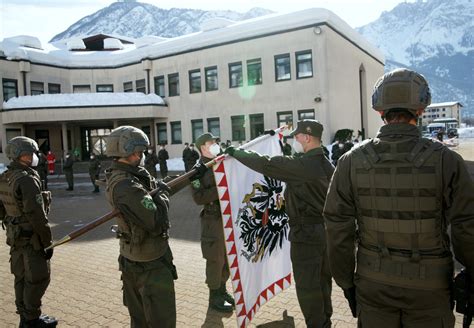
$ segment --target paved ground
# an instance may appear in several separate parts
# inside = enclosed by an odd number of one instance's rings
[[[117,262],[118,252],[118,242],[113,236],[109,228],[112,222],[100,227],[83,238],[57,248],[52,261],[52,281],[43,300],[45,313],[59,317],[61,327],[129,327],[129,318],[126,309],[122,304],[121,285]],[[176,282],[177,315],[178,327],[236,327],[235,315],[225,316],[208,309],[207,302],[208,295],[204,273],[205,263],[201,256],[199,241],[199,230],[198,209],[192,202],[189,191],[186,189],[173,196],[171,211],[172,225],[170,241],[178,270],[179,278]],[[62,179],[50,179],[50,188],[53,193],[53,205],[50,217],[56,239],[75,229],[86,222],[110,210],[103,193],[91,194],[92,187],[86,176],[77,177],[75,191],[65,192],[66,185]],[[262,307],[252,322],[252,326],[269,328],[290,327],[304,327],[304,321],[296,299],[295,288],[291,287]],[[19,321],[15,313],[13,290],[13,277],[10,273],[8,262],[9,258],[4,233],[0,233],[0,282],[0,327],[15,327]],[[333,327],[356,327],[356,322],[351,316],[345,300],[340,289],[334,284],[332,299],[334,308]],[[474,160],[471,156],[471,145],[461,149],[467,149],[467,159]],[[457,327],[461,327],[461,318],[457,316]],[[474,162],[469,162],[473,173]]]

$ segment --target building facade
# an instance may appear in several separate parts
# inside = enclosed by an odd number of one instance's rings
[[[461,108],[464,106],[459,102],[445,102],[441,103],[434,103],[427,107],[422,117],[422,122],[423,126],[426,126],[433,122],[436,119],[453,118],[457,120],[459,125],[461,114]]]
[[[75,150],[84,160],[90,152],[103,153],[105,145],[103,139],[113,128],[124,124],[137,126],[148,134],[153,145],[166,144],[171,157],[180,157],[184,142],[193,142],[198,135],[206,131],[219,135],[223,142],[229,140],[235,144],[255,138],[264,131],[305,118],[318,119],[325,127],[323,139],[328,144],[338,129],[364,130],[366,137],[374,136],[381,123],[380,119],[371,108],[370,99],[373,85],[384,69],[384,56],[332,12],[322,9],[310,9],[289,14],[268,16],[236,23],[213,21],[201,32],[171,39],[151,37],[135,40],[118,36],[100,35],[54,43],[56,49],[44,50],[32,40],[5,39],[0,46],[0,78],[2,82],[2,101],[0,131],[2,150],[0,161],[6,161],[3,151],[8,140],[17,135],[26,135],[39,141],[43,150],[50,149],[57,154]],[[89,97],[91,93],[115,93],[120,101],[111,96],[108,104]],[[127,92],[155,95],[144,102]],[[64,100],[64,94],[75,94],[73,98]]]

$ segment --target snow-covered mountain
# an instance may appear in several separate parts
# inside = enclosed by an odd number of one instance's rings
[[[254,8],[245,13],[240,13],[233,11],[208,11],[192,9],[183,9],[173,8],[168,10],[157,7],[151,4],[132,1],[114,2],[109,6],[81,19],[72,25],[65,31],[54,36],[51,41],[55,41],[81,35],[87,35],[99,33],[106,33],[115,34],[132,37],[139,37],[149,35],[154,35],[164,37],[174,37],[199,31],[202,23],[211,18],[220,17],[235,21],[248,19],[272,13],[272,11],[261,8]]]
[[[428,79],[431,85],[433,96],[433,102],[459,101],[465,106],[463,112],[474,114],[474,0],[418,0],[414,2],[402,2],[391,11],[383,13],[378,20],[359,28],[358,31],[384,52],[387,60],[387,70],[397,67],[410,67],[424,74]]]

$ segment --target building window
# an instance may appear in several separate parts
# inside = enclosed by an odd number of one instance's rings
[[[145,79],[139,79],[141,80],[136,80],[136,92],[140,92],[146,94],[146,84]]]
[[[163,122],[164,123],[158,123],[156,124],[157,130],[157,141],[159,145],[166,144],[168,144],[167,133],[167,123]]]
[[[165,97],[165,80],[164,76],[158,76],[154,78],[154,84],[155,94],[156,94],[163,98]]]
[[[7,142],[11,140],[11,139],[16,137],[21,136],[21,129],[11,129],[7,128],[6,131],[6,140]]]
[[[214,135],[215,136],[220,136],[220,123],[219,118],[208,118],[207,121],[208,131]]]
[[[277,112],[277,127],[280,127],[285,125],[292,126],[293,126],[293,113],[290,111],[286,111],[284,112]]]
[[[310,109],[306,110],[299,110],[298,113],[298,120],[309,119],[315,119],[315,114],[314,109]]]
[[[8,101],[10,99],[14,97],[18,97],[18,91],[17,80],[11,79],[2,79],[3,95],[4,101]]]
[[[237,63],[233,63],[229,64],[229,82],[230,88],[241,87],[243,84],[242,62],[238,62]]]
[[[245,132],[245,117],[244,115],[241,115],[237,116],[231,116],[232,136],[232,140],[235,141],[243,141],[246,139]]]
[[[39,95],[44,94],[44,83],[42,82],[37,82],[31,81],[30,84],[30,91],[31,95]]]
[[[91,91],[90,85],[73,85],[73,93],[90,93]]]
[[[51,94],[60,94],[61,92],[61,85],[59,84],[48,83],[48,93]]]
[[[189,77],[190,93],[197,93],[201,92],[201,74],[200,69],[195,70],[189,71]]]
[[[209,67],[205,68],[205,83],[206,91],[211,91],[218,90],[218,77],[217,66],[213,66],[215,67]]]
[[[247,73],[248,85],[255,85],[262,84],[262,69],[261,60],[260,58],[258,59],[248,60],[247,63]]]
[[[113,85],[111,84],[104,85],[106,84],[102,85],[97,85],[96,88],[96,92],[101,93],[99,92],[112,93],[113,91]]]
[[[290,80],[291,78],[290,54],[281,54],[283,55],[279,55],[275,56],[275,81],[281,81]]]
[[[133,92],[133,82],[131,81],[127,82],[124,82],[123,85],[124,92]]]
[[[168,74],[168,84],[169,96],[179,96],[180,92],[179,91],[179,75],[178,73]]]
[[[203,122],[202,118],[197,120],[191,120],[192,134],[192,141],[195,142],[198,137],[204,133]]]
[[[313,75],[312,58],[312,54],[311,50],[306,51],[296,52],[296,63],[297,77],[298,79],[312,77]]]
[[[181,122],[179,121],[175,121],[177,122],[170,122],[171,130],[171,140],[172,144],[180,144],[182,143],[182,139]]]
[[[253,139],[264,133],[264,115],[262,114],[251,114],[250,117],[250,134],[251,139]]]

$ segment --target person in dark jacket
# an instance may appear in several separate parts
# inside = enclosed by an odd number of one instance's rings
[[[48,164],[47,159],[45,154],[40,151],[38,153],[38,157],[39,159],[38,164],[35,168],[39,175],[42,182],[42,186],[43,190],[47,190],[48,188]]]
[[[66,155],[66,159],[63,165],[63,171],[65,175],[67,182],[68,186],[67,191],[73,191],[74,189],[74,182],[73,167],[74,161],[72,155],[68,152]]]
[[[183,160],[185,167],[185,171],[188,172],[196,163],[200,157],[194,146],[196,145],[192,144],[190,146],[187,142],[183,151],[182,157],[183,155]]]
[[[96,182],[99,178],[101,168],[101,164],[100,161],[95,154],[92,153],[90,156],[89,167],[89,175],[94,188],[93,192],[98,194],[99,190],[99,186]]]
[[[168,172],[167,161],[169,158],[169,156],[167,150],[165,149],[165,145],[161,145],[158,154],[158,161],[160,169],[160,173],[163,180],[165,178],[168,176]]]
[[[146,154],[145,161],[145,169],[155,178],[157,177],[156,164],[160,163],[158,157],[153,149],[148,149]]]

